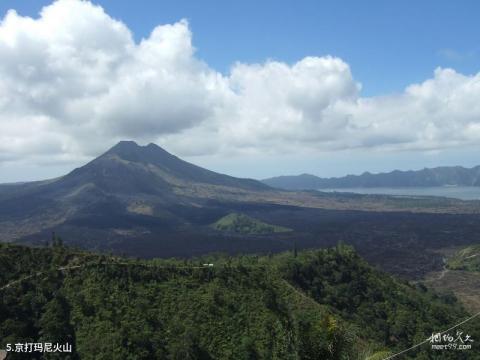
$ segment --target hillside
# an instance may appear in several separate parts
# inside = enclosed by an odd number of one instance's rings
[[[469,168],[456,166],[454,167],[440,167],[420,170],[416,171],[402,171],[396,170],[391,172],[385,173],[374,174],[367,172],[360,175],[350,175],[343,177],[325,178],[321,178],[314,175],[306,174],[295,176],[280,176],[262,180],[266,184],[273,187],[290,190],[296,190],[338,188],[377,187],[420,187],[443,186],[480,186],[480,166]]]
[[[460,270],[480,272],[480,245],[472,245],[459,250],[458,252],[448,259],[447,267],[452,270]]]
[[[238,234],[265,234],[287,232],[293,230],[281,226],[268,224],[243,214],[233,213],[223,217],[211,225],[212,228],[219,231]]]
[[[105,153],[84,166],[73,171],[58,182],[62,184],[71,184],[76,182],[82,184],[92,182],[99,187],[107,185],[110,192],[123,193],[127,191],[133,191],[145,193],[156,193],[164,187],[186,184],[204,184],[229,187],[250,190],[265,190],[269,187],[255,180],[237,178],[213,172],[187,162],[169,153],[157,145],[151,143],[145,146],[140,146],[132,141],[121,141]],[[137,180],[142,182],[135,184],[139,187],[132,187],[133,179],[128,178],[128,174],[135,176]],[[111,183],[118,180],[118,183]]]
[[[0,349],[8,343],[27,341],[71,342],[75,350],[70,359],[110,359],[115,358],[164,359],[364,359],[376,353],[401,350],[464,318],[467,313],[451,298],[440,298],[422,288],[412,287],[370,267],[350,247],[340,246],[324,250],[301,252],[295,258],[290,252],[273,256],[211,257],[188,261],[178,260],[137,261],[70,250],[58,245],[48,248],[26,248],[9,245],[0,245]],[[428,357],[431,353],[427,345],[409,353],[404,359]],[[480,336],[478,323],[469,323],[462,328],[476,339]]]
[[[469,312],[473,314],[480,312],[480,244],[468,245],[470,246],[438,249],[438,252],[443,255],[444,262],[444,266],[442,270],[432,272],[427,274],[425,278],[425,285],[440,293],[446,294],[453,293]]]

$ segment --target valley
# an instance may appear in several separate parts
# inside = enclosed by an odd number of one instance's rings
[[[213,172],[183,161],[154,144],[142,146],[125,140],[89,163],[60,178],[40,182],[0,185],[0,237],[2,241],[41,246],[48,242],[53,232],[62,237],[66,244],[80,248],[146,258],[159,257],[191,257],[216,252],[234,255],[242,253],[274,253],[292,249],[294,245],[301,249],[328,247],[341,242],[354,246],[360,254],[373,264],[393,274],[411,279],[419,279],[427,273],[442,269],[442,257],[434,250],[448,246],[460,246],[474,243],[480,230],[480,202],[431,197],[394,197],[379,195],[333,194],[310,191],[284,191],[272,188],[255,180],[235,178]],[[240,232],[211,226],[232,213],[248,218],[252,230]],[[272,229],[287,229],[291,231],[266,231]]]

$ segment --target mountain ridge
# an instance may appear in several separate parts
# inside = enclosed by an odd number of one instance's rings
[[[374,173],[365,172],[360,175],[349,175],[341,177],[322,178],[311,174],[304,174],[288,176],[281,176],[263,179],[262,182],[272,187],[289,190],[313,190],[329,188],[382,187],[418,187],[441,186],[480,186],[480,166],[476,166],[471,168],[467,168],[460,166],[442,166],[444,167],[426,168],[419,170],[410,170],[406,171],[396,170],[389,172],[372,174]]]

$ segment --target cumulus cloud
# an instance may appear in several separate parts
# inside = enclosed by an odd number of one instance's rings
[[[0,23],[0,162],[33,159],[38,162],[87,158],[96,155],[120,139],[155,141],[180,155],[226,154],[233,153],[278,153],[296,151],[325,152],[344,149],[431,150],[464,146],[478,142],[480,135],[480,74],[465,76],[451,69],[436,69],[431,79],[407,87],[401,94],[366,98],[361,96],[361,84],[354,79],[347,62],[332,56],[306,57],[293,64],[270,60],[260,64],[234,64],[228,74],[221,74],[196,57],[189,26],[185,19],[173,24],[157,26],[148,37],[137,43],[126,25],[106,14],[102,8],[89,2],[76,0],[60,0],[44,8],[37,19],[22,16],[13,11],[8,12]]]
[[[0,26],[0,151],[24,158],[26,150],[38,155],[38,151],[60,156],[65,153],[94,155],[110,143],[122,138],[146,138],[179,132],[183,129],[198,125],[210,117],[221,98],[222,78],[195,57],[187,21],[156,27],[149,37],[136,44],[129,29],[122,23],[108,16],[103,9],[88,2],[73,0],[60,0],[43,9],[38,19],[23,17],[12,11],[7,13]]]
[[[222,137],[230,139],[227,143],[242,147],[255,148],[261,146],[274,148],[282,143],[291,142],[312,142],[328,140],[332,131],[342,126],[341,122],[326,116],[329,108],[342,101],[351,101],[357,98],[360,86],[353,80],[348,64],[337,58],[329,57],[318,58],[308,57],[291,66],[278,62],[268,62],[262,65],[254,65],[238,64],[234,66],[228,79],[229,85],[233,93],[231,103],[223,109],[224,113],[220,114],[218,127]],[[232,121],[223,121],[223,119],[235,119]]]

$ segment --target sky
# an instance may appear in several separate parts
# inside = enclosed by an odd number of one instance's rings
[[[141,144],[154,142],[177,155],[202,166],[235,176],[262,178],[278,175],[306,173],[329,176],[451,165],[475,166],[480,136],[480,27],[477,20],[480,9],[479,1],[368,1],[302,1],[92,1],[62,0],[55,2],[39,0],[2,0],[0,7],[0,182],[26,181],[59,176],[97,156],[122,139],[132,139]]]

